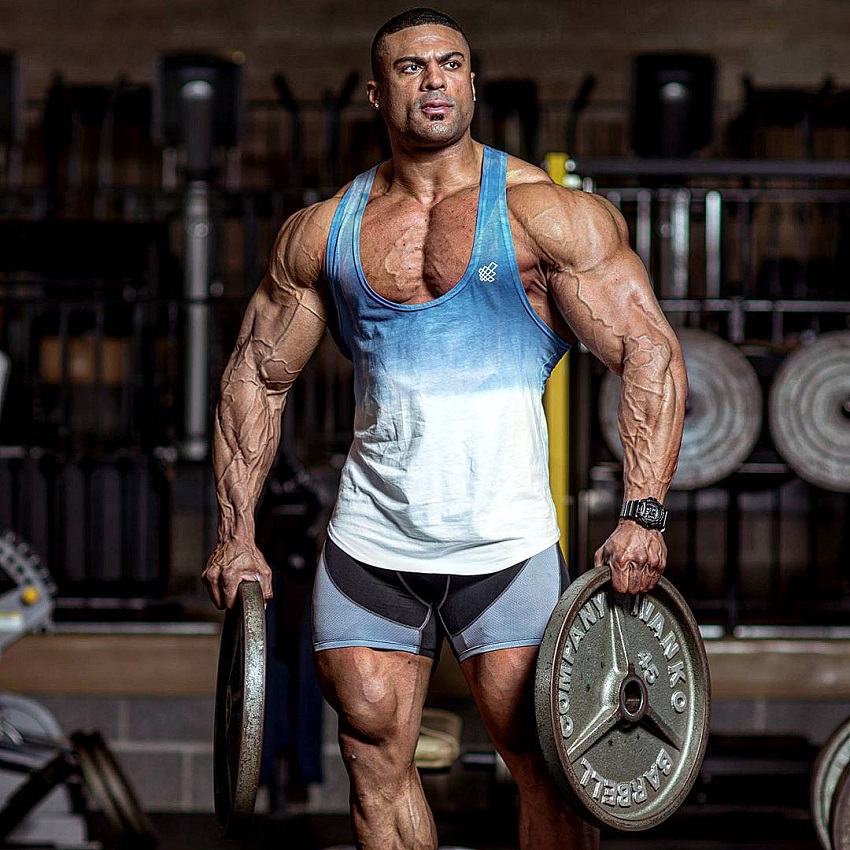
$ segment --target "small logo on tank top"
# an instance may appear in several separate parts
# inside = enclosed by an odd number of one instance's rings
[[[478,271],[479,279],[483,282],[493,282],[496,278],[496,270],[499,264],[492,262],[487,265],[481,267]]]

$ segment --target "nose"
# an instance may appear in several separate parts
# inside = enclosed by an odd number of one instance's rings
[[[446,81],[444,72],[439,62],[434,61],[428,63],[422,79],[422,85],[424,89],[428,91],[437,90],[444,90],[446,86]]]

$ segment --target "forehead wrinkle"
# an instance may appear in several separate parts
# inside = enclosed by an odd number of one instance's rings
[[[393,67],[410,62],[414,62],[420,64],[424,64],[427,60],[427,56],[410,54],[399,58],[393,61]],[[437,57],[439,63],[447,61],[453,57],[458,56],[465,59],[465,54],[461,51],[455,49]]]

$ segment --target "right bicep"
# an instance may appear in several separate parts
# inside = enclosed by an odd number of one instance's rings
[[[326,305],[318,290],[312,287],[293,287],[287,291],[281,291],[280,285],[267,274],[246,309],[234,357],[244,360],[246,366],[256,373],[269,392],[274,393],[286,392],[304,367],[320,342],[326,327]]]
[[[285,393],[308,361],[321,340],[327,324],[328,305],[323,280],[323,256],[326,234],[321,213],[312,208],[299,212],[284,224],[273,249],[268,269],[260,285],[248,304],[231,365],[236,366],[240,361],[259,377],[269,393]]]

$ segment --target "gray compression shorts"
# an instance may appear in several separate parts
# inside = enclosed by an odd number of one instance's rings
[[[373,567],[353,559],[328,539],[319,561],[313,596],[313,630],[315,651],[354,646],[388,650],[401,650],[435,659],[445,634],[459,660],[484,652],[507,648],[539,645],[552,610],[569,581],[566,567],[558,544],[514,566],[491,574],[464,576],[401,572]]]

